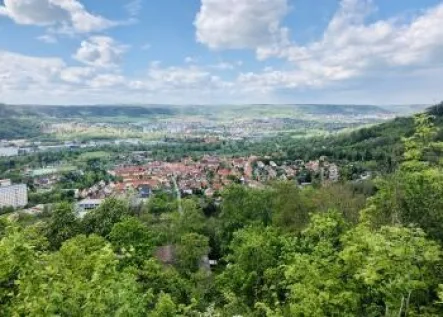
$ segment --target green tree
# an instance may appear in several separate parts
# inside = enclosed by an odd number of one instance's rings
[[[420,165],[422,166],[431,163],[439,163],[440,156],[439,155],[443,149],[443,144],[439,142],[434,141],[438,131],[433,122],[433,117],[427,114],[421,114],[414,117],[415,127],[415,132],[412,137],[404,139],[405,151],[404,156],[406,162],[403,164],[403,168],[416,168]]]
[[[274,190],[272,195],[273,207],[273,224],[288,231],[299,232],[305,228],[309,222],[309,214],[315,211],[315,207],[312,199],[309,197],[297,187],[295,183],[291,182],[279,182],[272,185]]]
[[[88,234],[94,233],[99,235],[105,237],[111,232],[115,224],[121,221],[125,217],[129,216],[130,214],[128,203],[125,201],[113,198],[109,198],[104,201],[98,208],[87,213],[83,219],[83,224],[84,232]]]
[[[355,290],[355,284],[343,271],[343,264],[339,256],[342,246],[340,240],[348,227],[339,212],[332,211],[325,214],[313,215],[309,226],[303,231],[302,236],[296,244],[294,252],[287,252],[286,257],[288,258],[285,271],[285,278],[289,292],[287,302],[290,316],[313,316],[317,317],[330,316],[357,316],[359,297]]]
[[[11,316],[14,306],[14,302],[19,291],[19,278],[25,275],[32,274],[35,270],[38,263],[37,259],[41,250],[44,245],[44,241],[33,234],[30,236],[28,231],[11,224],[7,224],[4,230],[4,236],[0,241],[0,315],[5,316]]]
[[[176,235],[181,236],[188,233],[196,233],[203,234],[204,232],[206,219],[201,208],[195,200],[191,199],[183,199],[182,202],[182,211],[175,219]]]
[[[371,312],[386,316],[414,316],[424,309],[421,307],[433,306],[436,299],[432,294],[436,292],[438,287],[435,268],[441,265],[441,251],[437,243],[427,240],[424,232],[420,229],[397,227],[383,227],[375,232],[369,230],[367,226],[361,225],[347,233],[343,240],[344,247],[339,257],[344,261],[344,267],[347,274],[351,274],[360,289],[361,306],[363,315],[367,315]]]
[[[13,305],[13,313],[17,315],[38,316],[58,315],[63,316],[100,316],[119,315],[134,316],[144,314],[147,296],[140,293],[135,277],[130,271],[117,271],[118,261],[110,246],[103,239],[96,236],[79,236],[66,242],[58,252],[51,254],[43,254],[35,264],[32,271],[27,270],[19,278],[19,289]]]
[[[164,266],[155,259],[150,259],[145,261],[138,271],[137,279],[142,287],[143,292],[153,293],[156,298],[162,293],[169,294],[176,303],[189,303],[192,291],[192,287],[189,281],[179,274],[179,272],[172,266]]]
[[[271,224],[272,220],[272,192],[269,190],[253,189],[249,189],[239,185],[233,185],[223,191],[222,195],[223,199],[220,216],[219,241],[222,251],[226,251],[233,237],[234,232],[252,223],[260,223],[266,226]]]
[[[393,224],[416,225],[420,227],[433,238],[443,241],[443,199],[441,193],[443,189],[443,170],[436,160],[430,160],[438,150],[442,148],[442,144],[432,141],[436,131],[428,116],[421,115],[416,118],[416,132],[412,137],[405,140],[405,161],[394,175],[378,181],[377,185],[379,190],[375,196],[369,200],[368,206],[363,214],[363,219],[371,222],[374,227]]]
[[[165,193],[160,193],[150,198],[147,207],[150,213],[152,213],[158,215],[165,213],[168,213],[173,212],[178,210],[178,208],[177,201],[171,196]]]
[[[225,294],[225,300],[229,301],[230,293],[234,296],[253,309],[255,303],[262,301],[271,301],[280,295],[275,293],[276,288],[270,287],[275,281],[269,280],[275,273],[272,269],[278,266],[284,243],[276,229],[270,227],[266,228],[260,226],[256,227],[249,227],[236,232],[230,246],[230,252],[225,259],[228,265],[222,274],[217,277],[217,282],[222,293]]]
[[[202,258],[209,253],[208,237],[203,236],[196,233],[190,233],[182,236],[177,247],[177,264],[180,271],[188,275],[195,272],[199,269]]]
[[[170,295],[162,293],[159,298],[158,302],[156,304],[154,309],[150,314],[150,316],[155,317],[176,317],[178,313],[178,309],[176,305],[170,296]]]
[[[80,223],[75,212],[72,204],[66,203],[61,203],[54,206],[52,210],[51,216],[48,222],[45,234],[50,244],[52,249],[59,249],[62,243],[80,233]]]
[[[109,235],[109,239],[117,251],[121,253],[130,252],[131,256],[129,257],[130,263],[134,262],[138,264],[142,263],[144,259],[149,259],[152,255],[153,249],[156,243],[152,234],[147,227],[136,218],[130,217],[114,225],[113,229]]]

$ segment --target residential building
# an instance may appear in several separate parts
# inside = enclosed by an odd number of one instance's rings
[[[79,218],[83,218],[89,211],[97,208],[102,204],[103,200],[104,199],[84,199],[76,204],[76,209],[77,215]]]
[[[12,184],[10,179],[2,179],[4,180],[0,180],[0,187],[11,186]]]
[[[9,207],[20,208],[26,206],[28,203],[28,199],[27,186],[24,184],[12,185],[6,182],[8,185],[0,187],[0,207]]]
[[[15,147],[0,147],[0,157],[7,157],[18,156],[19,152],[19,148]]]
[[[85,210],[90,210],[95,209],[99,207],[103,201],[103,199],[86,199],[77,203],[77,207],[80,209]]]

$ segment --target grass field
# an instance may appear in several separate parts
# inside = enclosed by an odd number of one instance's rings
[[[96,151],[94,152],[89,152],[83,153],[79,156],[78,160],[81,161],[85,161],[95,159],[105,159],[110,157],[112,155],[108,152],[102,151]]]

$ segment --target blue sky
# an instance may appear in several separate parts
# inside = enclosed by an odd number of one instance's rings
[[[443,98],[440,84],[443,74],[443,1],[439,0],[215,0],[112,0],[108,1],[86,0],[0,0],[0,102],[15,103],[67,104],[127,103],[221,104],[228,103],[312,103],[389,104],[431,103]]]

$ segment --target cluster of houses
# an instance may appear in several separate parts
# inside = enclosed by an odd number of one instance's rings
[[[310,181],[300,182],[299,175],[306,173],[316,174],[322,182],[337,182],[340,176],[337,165],[328,162],[326,158],[322,157],[317,160],[306,162],[300,160],[276,163],[269,157],[259,158],[255,156],[239,157],[232,158],[210,155],[206,155],[199,159],[187,157],[175,162],[153,161],[140,165],[124,166],[118,166],[107,172],[116,178],[114,182],[101,181],[87,189],[72,189],[75,193],[75,198],[79,200],[79,206],[83,210],[94,208],[104,199],[111,196],[122,196],[143,199],[149,198],[154,191],[163,190],[178,192],[182,195],[201,194],[211,197],[229,185],[235,183],[257,188],[272,180],[289,180],[298,181],[301,186],[309,185]],[[76,170],[75,167],[58,166],[35,170],[28,170],[24,173],[32,179],[35,187],[42,190],[50,190],[60,179],[64,172]],[[14,189],[13,195],[4,188],[0,190],[5,195],[1,200],[14,199],[14,206],[26,205],[27,199],[25,191],[20,187],[18,192]],[[0,202],[4,206],[4,202]]]
[[[323,157],[316,161],[305,162],[301,161],[287,162],[280,165],[267,159],[260,160],[255,156],[232,158],[207,155],[196,161],[191,158],[185,158],[177,162],[154,161],[140,166],[121,166],[109,172],[121,181],[114,186],[115,193],[123,193],[129,190],[135,190],[142,192],[147,190],[172,189],[176,188],[183,194],[203,193],[207,196],[212,196],[216,191],[220,191],[226,186],[235,182],[253,187],[257,187],[268,181],[276,179],[287,180],[293,180],[303,170],[320,174],[323,181],[337,182],[339,178],[338,166],[330,163]]]

